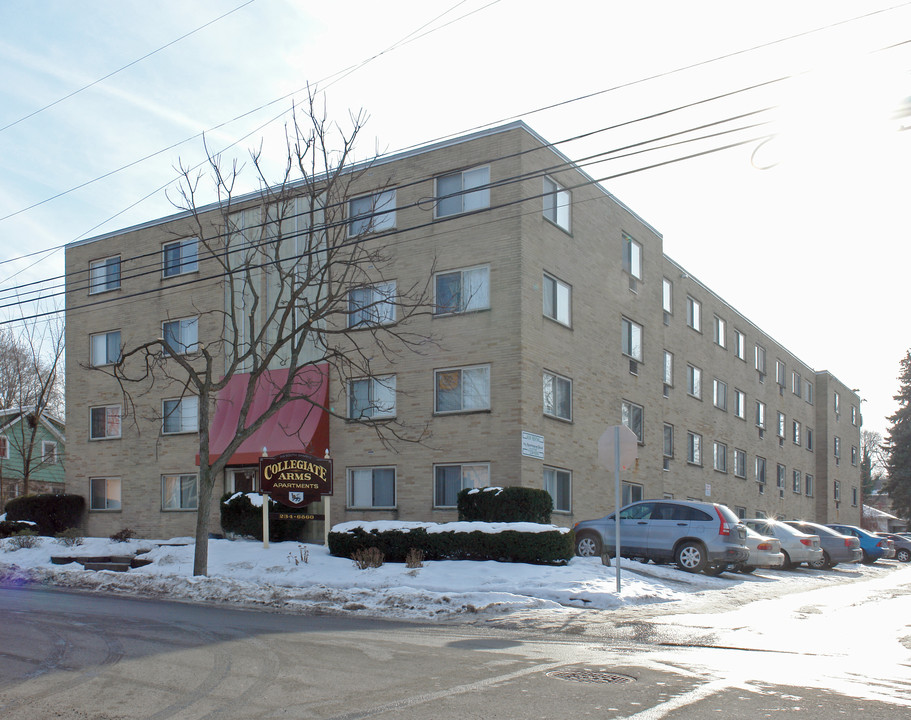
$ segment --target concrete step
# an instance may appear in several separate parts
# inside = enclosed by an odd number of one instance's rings
[[[130,570],[130,563],[114,562],[84,562],[83,565],[84,569],[97,571],[102,570],[106,570],[118,572],[126,572]]]

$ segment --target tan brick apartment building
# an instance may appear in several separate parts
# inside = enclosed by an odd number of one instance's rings
[[[438,339],[432,350],[391,358],[370,378],[328,387],[329,404],[348,407],[359,392],[383,397],[376,407],[415,428],[425,423],[432,433],[428,442],[389,448],[360,423],[333,417],[325,425],[336,478],[329,520],[454,520],[454,494],[463,486],[516,485],[548,488],[555,500],[554,522],[564,525],[605,514],[613,507],[612,476],[597,463],[597,440],[607,426],[624,422],[640,436],[638,468],[624,473],[624,500],[668,496],[724,502],[743,516],[767,515],[860,524],[859,397],[829,373],[813,370],[663,254],[661,235],[522,123],[514,123],[384,159],[363,178],[365,195],[381,187],[396,210],[383,223],[398,230],[390,247],[399,288],[432,279],[436,311],[414,319],[409,329]],[[226,293],[220,281],[197,282],[196,249],[184,215],[177,215],[72,244],[67,249],[67,489],[89,497],[88,532],[105,535],[127,526],[144,536],[188,535],[193,533],[197,442],[195,407],[170,386],[157,385],[126,409],[120,388],[108,376],[88,368],[115,360],[121,347],[168,333],[187,342],[220,337],[223,327],[202,309],[223,305]],[[223,477],[224,491],[255,486],[250,457],[239,459]],[[543,438],[543,453],[523,454],[523,432]],[[307,536],[321,539],[324,528],[317,522]]]

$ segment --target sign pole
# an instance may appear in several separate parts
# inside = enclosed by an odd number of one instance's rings
[[[262,476],[260,473],[260,479],[262,503],[263,546],[263,549],[269,549],[269,496],[264,492],[262,492]],[[262,458],[268,458],[267,448],[263,446]]]
[[[620,547],[620,518],[619,514],[621,503],[620,469],[621,465],[620,456],[620,426],[614,427],[614,469],[615,491],[615,562],[616,590],[619,595],[621,590]]]

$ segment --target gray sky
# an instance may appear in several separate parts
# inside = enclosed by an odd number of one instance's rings
[[[911,2],[883,1],[648,2],[500,0],[314,3],[291,0],[131,0],[43,1],[6,0],[0,6],[0,261],[1,305],[14,301],[14,286],[63,274],[63,250],[16,260],[26,254],[160,217],[175,211],[160,189],[174,183],[177,160],[193,165],[203,160],[202,131],[212,148],[240,155],[262,141],[267,152],[278,150],[293,97],[303,101],[308,83],[326,91],[330,116],[346,122],[349,110],[365,110],[370,117],[360,148],[362,158],[520,118],[552,143],[600,130],[604,131],[558,147],[573,160],[715,122],[700,135],[756,123],[767,124],[692,143],[585,167],[593,177],[604,178],[773,132],[774,138],[604,181],[606,187],[663,234],[666,253],[806,363],[860,389],[865,427],[883,432],[895,407],[899,362],[911,344],[906,285],[910,256],[906,207],[911,196],[911,134],[888,116],[911,92]],[[736,121],[720,121],[775,106]]]

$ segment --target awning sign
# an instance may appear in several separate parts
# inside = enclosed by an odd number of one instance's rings
[[[332,460],[317,458],[309,455],[293,453],[285,453],[272,457],[264,457],[259,460],[261,490],[265,493],[270,493],[275,500],[291,507],[300,507],[317,501],[323,496],[333,494],[333,483]]]

